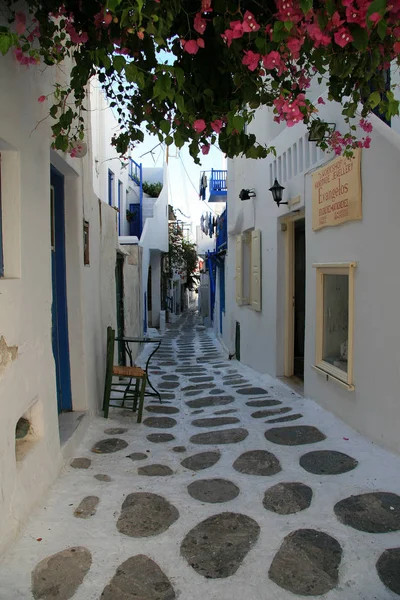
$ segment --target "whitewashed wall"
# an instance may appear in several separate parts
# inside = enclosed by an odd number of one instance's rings
[[[118,245],[116,211],[98,198],[105,195],[104,183],[93,181],[94,157],[90,123],[88,127],[89,152],[84,159],[73,159],[50,150],[50,119],[36,124],[47,116],[48,103],[38,103],[37,98],[52,91],[53,77],[60,79],[63,75],[52,70],[20,67],[11,54],[0,59],[0,80],[8,84],[0,86],[0,150],[2,154],[2,191],[4,243],[6,266],[5,277],[0,280],[0,391],[1,407],[0,430],[0,553],[5,547],[57,475],[65,459],[73,452],[91,415],[100,411],[103,393],[107,325],[116,325],[115,262]],[[60,447],[57,399],[51,329],[52,290],[50,232],[50,163],[65,176],[65,232],[70,361],[73,410],[83,412],[76,432],[65,446]],[[24,415],[31,421],[32,431],[16,460],[15,429],[18,419]],[[90,265],[83,266],[83,220],[90,223]],[[95,137],[101,137],[101,125],[94,127]],[[96,97],[89,107],[96,111]]]
[[[229,242],[226,263],[226,315],[223,320],[223,340],[230,351],[234,351],[235,321],[241,322],[241,360],[259,371],[278,376],[284,375],[285,303],[285,233],[280,226],[282,218],[291,213],[287,206],[275,206],[269,189],[275,176],[285,188],[284,200],[300,195],[300,203],[295,206],[296,211],[305,206],[306,216],[306,324],[305,347],[305,393],[348,423],[357,430],[383,445],[399,451],[400,445],[397,428],[400,417],[400,404],[398,400],[400,354],[398,348],[400,325],[397,316],[400,293],[399,238],[397,233],[400,216],[398,193],[400,186],[400,137],[374,116],[371,150],[364,150],[362,161],[363,217],[361,221],[313,232],[311,226],[311,172],[330,158],[309,143],[303,125],[284,129],[273,141],[278,157],[259,161],[240,159],[228,162],[228,226]],[[355,278],[354,392],[348,392],[331,380],[327,381],[310,367],[315,361],[315,305],[316,291],[314,262],[358,261]],[[258,313],[247,306],[237,307],[235,299],[235,235],[251,227],[262,229],[262,311]],[[321,109],[321,117],[336,123],[339,130],[344,129],[338,105],[328,104]],[[266,110],[259,113],[256,130],[265,134],[265,142],[271,137],[270,116]],[[241,202],[238,197],[241,188],[256,188],[256,199]],[[284,170],[283,152],[287,166]]]

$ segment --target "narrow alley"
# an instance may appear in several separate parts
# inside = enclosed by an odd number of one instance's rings
[[[32,599],[73,600],[285,600],[312,595],[332,600],[388,600],[400,596],[399,552],[400,548],[400,457],[373,445],[310,400],[303,399],[281,383],[228,358],[211,331],[199,326],[196,312],[187,312],[167,329],[160,348],[152,360],[150,374],[153,384],[162,392],[163,404],[146,400],[143,423],[138,425],[132,411],[111,409],[109,420],[96,416],[75,458],[68,464],[45,498],[45,505],[34,512],[16,542],[0,563],[0,600]]]

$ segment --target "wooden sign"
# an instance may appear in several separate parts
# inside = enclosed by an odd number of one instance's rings
[[[361,173],[361,150],[355,150],[352,158],[339,157],[314,172],[312,176],[312,227],[315,232],[323,227],[339,225],[347,221],[362,219],[362,196]]]

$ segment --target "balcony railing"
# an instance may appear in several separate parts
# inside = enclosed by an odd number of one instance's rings
[[[129,171],[129,176],[132,181],[139,187],[139,205],[130,205],[130,212],[134,214],[134,218],[130,223],[130,235],[136,235],[140,239],[142,231],[143,225],[143,178],[142,165],[130,158]]]
[[[226,200],[227,192],[227,170],[216,170],[212,169],[209,184],[210,195],[208,202],[223,202]]]
[[[227,210],[225,209],[222,214],[218,217],[217,222],[217,229],[216,248],[216,252],[220,252],[227,249]]]

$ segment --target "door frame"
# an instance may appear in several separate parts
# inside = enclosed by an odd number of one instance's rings
[[[52,345],[55,364],[58,412],[69,412],[73,410],[72,399],[70,359],[68,315],[66,264],[65,231],[65,179],[63,174],[51,164],[50,173],[50,203],[51,237],[50,241],[52,280]]]
[[[284,338],[285,342],[284,347],[284,377],[292,377],[294,374],[294,332],[295,322],[294,299],[295,277],[295,222],[304,219],[305,221],[305,210],[303,209],[296,213],[290,214],[280,221],[286,226],[285,249],[285,313]]]

